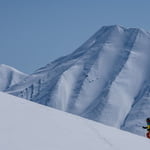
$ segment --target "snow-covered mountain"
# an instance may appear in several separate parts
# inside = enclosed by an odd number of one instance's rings
[[[3,91],[7,89],[13,85],[21,81],[26,77],[27,77],[27,75],[9,66],[2,64],[0,64],[0,91]]]
[[[145,118],[150,117],[150,50],[150,33],[147,32],[141,29],[133,28],[126,28],[114,25],[112,26],[104,26],[79,48],[69,55],[60,58],[42,68],[39,69],[23,81],[11,87],[7,92],[30,100],[42,104],[75,114],[109,125],[126,130],[127,130],[140,135],[144,135],[144,131],[141,127],[145,122]]]
[[[105,126],[99,123],[92,121],[76,116],[60,111],[50,108],[28,101],[9,95],[0,92],[0,116],[1,120],[0,127],[0,149],[3,150],[93,150],[91,149],[98,150],[136,150],[149,149],[150,145],[150,141],[144,137],[142,137],[126,132],[110,127]]]

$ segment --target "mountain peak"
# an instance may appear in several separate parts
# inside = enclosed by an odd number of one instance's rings
[[[120,25],[114,24],[116,25],[106,25],[101,28],[113,28],[116,29],[114,28],[119,29],[124,29],[126,28]]]
[[[144,131],[138,126],[142,126],[143,121],[150,113],[150,103],[149,101],[145,101],[145,99],[150,99],[149,95],[150,91],[150,64],[149,60],[150,54],[150,35],[146,32],[137,28],[127,28],[117,25],[110,26],[104,26],[82,45],[79,48],[69,55],[59,58],[48,65],[41,68],[31,75],[23,82],[18,83],[8,89],[8,92],[17,96],[25,98],[38,103],[52,107],[88,118],[102,123],[133,132],[140,135],[144,135]]]
[[[24,73],[8,65],[4,64],[0,64],[0,69],[2,70],[3,69],[13,71],[24,75],[28,75]]]
[[[117,29],[118,31],[125,30],[123,31],[128,30],[128,31],[131,30],[136,30],[140,33],[142,33],[146,35],[149,35],[150,37],[150,33],[144,29],[142,28],[135,28],[129,27],[129,28],[121,26],[122,25],[108,25],[104,26],[100,29],[104,28],[111,29]]]
[[[5,90],[11,86],[21,81],[26,77],[27,77],[27,74],[21,72],[14,68],[4,64],[0,64],[0,91],[4,91]]]

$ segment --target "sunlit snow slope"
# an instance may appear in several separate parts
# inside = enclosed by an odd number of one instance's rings
[[[76,116],[47,107],[19,98],[9,95],[0,92],[0,116],[1,120],[0,125],[0,149],[3,150],[101,150],[136,150],[149,149],[150,145],[150,141],[148,139],[125,132],[114,128],[105,126],[99,123],[92,121]]]
[[[0,91],[3,91],[7,89],[13,85],[21,81],[26,77],[27,77],[27,75],[9,66],[2,64],[0,64]]]
[[[126,130],[127,130],[140,135],[144,135],[144,130],[140,127],[145,124],[145,118],[150,117],[150,43],[150,33],[147,32],[141,29],[131,28],[126,28],[114,25],[115,26],[104,26],[79,48],[71,54],[56,60],[42,68],[39,69],[24,81],[9,88],[8,92],[17,96],[25,98],[35,102],[49,106],[97,121],[109,125]]]

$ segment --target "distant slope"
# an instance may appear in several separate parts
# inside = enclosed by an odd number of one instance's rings
[[[2,64],[0,64],[0,91],[3,91],[7,89],[17,83],[21,81],[26,77],[27,77],[27,74],[25,74],[9,66]]]
[[[37,104],[31,102],[26,100],[9,95],[0,92],[0,116],[1,120],[0,127],[0,149],[3,150],[93,150],[140,150],[148,150],[150,146],[150,141],[143,137],[138,136],[110,127],[105,126],[99,123],[92,121],[50,108]]]
[[[42,104],[52,107],[84,117],[109,125],[136,133],[140,135],[144,135],[143,129],[141,127],[145,122],[145,118],[149,117],[150,113],[150,46],[150,33],[147,32],[141,29],[133,28],[126,28],[116,25],[111,26],[104,26],[74,52],[66,56],[62,57],[39,69],[25,80],[16,85],[10,87],[7,92],[14,95]]]

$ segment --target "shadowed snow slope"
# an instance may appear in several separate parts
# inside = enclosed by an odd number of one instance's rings
[[[109,125],[133,132],[140,135],[144,135],[144,130],[140,127],[143,126],[146,118],[150,115],[150,60],[149,62],[150,54],[150,34],[144,30],[133,28],[126,28],[114,25],[115,26],[104,26],[79,48],[71,54],[56,60],[42,68],[39,69],[23,81],[9,88],[8,93],[42,104],[49,106],[84,117]]]
[[[19,98],[9,95],[0,92],[0,116],[1,120],[0,127],[0,149],[3,150],[101,150],[136,150],[149,149],[150,145],[150,141],[148,139],[126,132],[110,127],[105,126],[99,123],[92,121],[76,116],[41,105]]]
[[[3,91],[7,89],[11,86],[21,81],[26,77],[27,77],[27,75],[9,66],[2,64],[0,66],[0,91]]]

